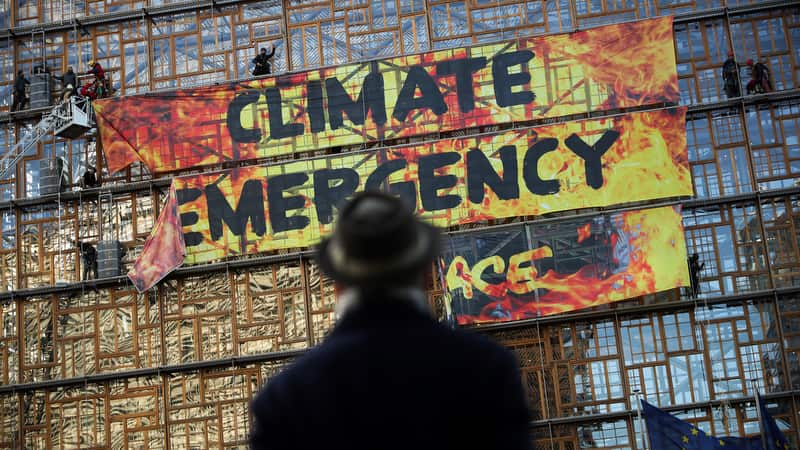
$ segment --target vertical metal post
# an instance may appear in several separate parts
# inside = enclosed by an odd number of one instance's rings
[[[646,435],[644,431],[644,426],[641,408],[641,393],[640,389],[636,389],[632,391],[636,397],[636,402],[637,418],[640,437],[642,444],[642,448],[646,450],[649,446],[647,444],[647,439]]]
[[[757,383],[757,379],[752,379],[748,381],[750,381],[754,395],[756,405],[756,409],[759,425],[759,432],[761,439],[761,446],[762,450],[767,450],[764,431],[763,420],[761,413],[761,409],[759,391]]]

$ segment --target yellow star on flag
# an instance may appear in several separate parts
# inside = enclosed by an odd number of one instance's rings
[[[725,444],[726,443],[722,440],[719,440],[719,444],[720,446],[724,446]]]
[[[689,440],[688,436],[684,436],[683,435],[682,440],[684,443],[688,443],[689,441]]]
[[[697,436],[699,432],[697,428],[692,428],[691,430],[691,434],[695,436]]]

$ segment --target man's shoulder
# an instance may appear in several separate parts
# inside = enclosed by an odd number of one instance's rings
[[[375,346],[386,346],[394,351],[409,352],[413,354],[436,354],[444,361],[453,361],[458,359],[466,361],[480,360],[485,361],[489,360],[498,363],[513,363],[514,359],[512,353],[486,336],[469,330],[454,329],[432,320],[414,322],[414,326],[400,333],[397,328],[381,329],[376,328],[339,333],[334,332],[320,345],[305,355],[298,362],[300,367],[337,364],[341,361],[351,358],[355,354],[375,351]],[[377,357],[381,358],[383,353],[379,351]]]
[[[468,354],[484,356],[489,355],[494,355],[497,359],[509,362],[514,362],[514,355],[507,349],[496,342],[490,339],[486,336],[473,331],[456,329],[451,331],[451,335],[453,340],[462,346]]]

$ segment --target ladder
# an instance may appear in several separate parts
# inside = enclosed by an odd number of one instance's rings
[[[34,149],[38,141],[47,134],[53,133],[61,137],[76,138],[93,127],[93,112],[89,99],[73,96],[67,101],[58,103],[50,112],[46,113],[36,125],[23,131],[22,137],[9,152],[0,158],[0,179],[7,179],[13,174],[17,163]]]
[[[22,137],[9,152],[2,156],[0,160],[0,179],[7,179],[13,173],[17,163],[24,157],[29,155],[30,151],[34,149],[38,141],[44,136],[55,130],[56,120],[49,112],[37,124],[29,129],[24,130]]]

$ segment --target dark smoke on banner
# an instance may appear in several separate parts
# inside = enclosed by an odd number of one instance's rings
[[[663,207],[608,214],[579,220],[575,219],[450,236],[441,260],[449,316],[462,324],[519,320],[566,312],[689,285],[685,242],[679,208]]]

